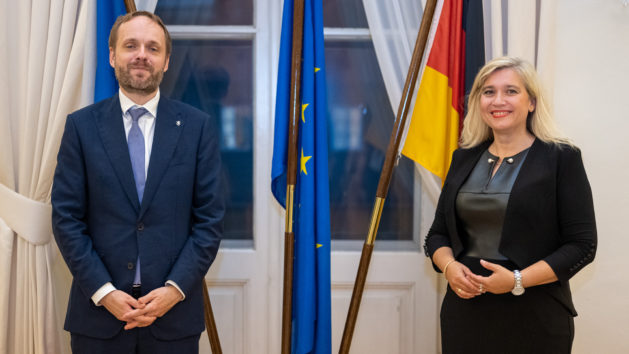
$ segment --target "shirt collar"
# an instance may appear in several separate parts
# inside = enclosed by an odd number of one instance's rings
[[[137,105],[129,98],[119,89],[119,98],[122,111],[124,116],[129,109],[135,106],[142,107],[146,108],[152,117],[156,117],[158,104],[160,97],[160,91],[158,88],[156,95],[151,99],[143,105]]]

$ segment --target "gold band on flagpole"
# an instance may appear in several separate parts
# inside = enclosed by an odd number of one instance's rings
[[[380,197],[376,197],[373,208],[366,243],[370,245],[373,245],[375,241],[383,209],[385,199]]]
[[[288,184],[286,191],[286,211],[287,215],[285,219],[285,232],[293,232],[292,226],[293,224],[293,211],[294,197],[294,193],[295,185]]]

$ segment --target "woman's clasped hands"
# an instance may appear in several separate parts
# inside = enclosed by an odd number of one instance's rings
[[[503,294],[512,290],[515,282],[513,272],[500,265],[483,260],[480,260],[481,265],[493,273],[488,276],[482,276],[475,274],[466,266],[459,262],[455,261],[450,264],[446,270],[445,276],[452,290],[460,297],[466,299],[470,299],[488,292],[495,294]]]

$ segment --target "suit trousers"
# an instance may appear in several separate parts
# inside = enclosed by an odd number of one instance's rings
[[[113,353],[118,354],[195,354],[199,354],[199,344],[200,334],[176,340],[161,340],[154,337],[150,332],[149,327],[126,330],[122,329],[117,335],[112,338],[106,339],[100,339],[71,333],[71,348],[73,354],[109,354]]]

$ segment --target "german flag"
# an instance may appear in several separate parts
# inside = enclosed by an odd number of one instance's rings
[[[432,30],[428,43],[427,58],[402,153],[423,166],[444,181],[450,164],[453,151],[457,148],[464,115],[466,91],[470,89],[475,75],[484,62],[484,47],[482,2],[475,0],[440,0],[435,12],[433,23],[437,23],[436,31]]]

